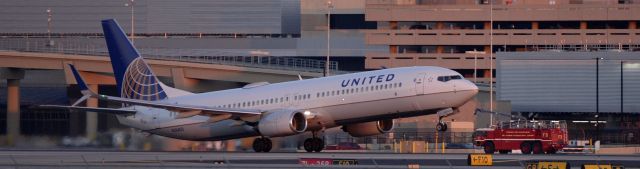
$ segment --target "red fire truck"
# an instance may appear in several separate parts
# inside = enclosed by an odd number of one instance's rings
[[[492,154],[497,151],[501,154],[506,154],[514,150],[520,150],[524,154],[528,154],[532,153],[537,154],[553,154],[562,149],[566,146],[568,142],[566,124],[564,121],[512,121],[501,123],[491,128],[485,128],[477,129],[474,134],[475,144],[477,146],[482,146],[486,154]]]

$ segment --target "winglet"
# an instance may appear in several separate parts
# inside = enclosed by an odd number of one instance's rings
[[[68,64],[78,85],[81,91],[88,91],[89,89],[85,82],[82,78],[77,70],[74,65],[70,64]]]
[[[89,98],[94,95],[98,95],[96,94],[90,90],[75,67],[71,64],[69,64],[69,66],[78,85],[80,89],[83,96],[75,102],[72,106],[76,106]]]

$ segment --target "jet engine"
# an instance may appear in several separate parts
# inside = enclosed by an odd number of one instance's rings
[[[297,134],[304,132],[307,128],[307,121],[305,116],[302,112],[289,110],[280,110],[278,111],[268,112],[262,115],[261,119],[259,120],[257,128],[260,134],[264,136],[274,137],[283,136],[287,136]]]
[[[342,127],[343,131],[349,133],[351,136],[356,137],[361,137],[381,134],[389,131],[393,129],[394,125],[394,123],[393,119],[387,119],[389,120],[384,120],[376,121],[361,123],[345,125]]]

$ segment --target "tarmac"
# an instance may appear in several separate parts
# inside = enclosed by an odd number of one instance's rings
[[[0,151],[0,168],[102,168],[187,168],[191,169],[202,168],[302,168],[306,167],[315,168],[406,168],[410,166],[424,168],[524,168],[528,163],[542,161],[566,161],[574,168],[579,168],[583,164],[613,164],[622,165],[626,168],[640,168],[640,155],[606,155],[572,154],[534,155],[512,154],[503,155],[497,154],[493,156],[493,166],[487,167],[468,166],[467,161],[468,154],[409,154],[383,153],[347,153],[343,152],[317,153],[258,153],[236,152],[149,152],[127,151],[38,151],[33,150],[27,151]],[[322,166],[301,165],[301,159],[322,160],[334,160],[333,164],[326,164]],[[356,162],[356,165],[337,165],[336,161],[345,161]]]

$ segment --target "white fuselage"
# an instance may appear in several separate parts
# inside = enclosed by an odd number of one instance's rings
[[[305,111],[311,112],[314,117],[309,119],[307,131],[312,131],[344,125],[391,118],[407,117],[432,114],[439,110],[460,106],[476,95],[478,89],[473,83],[461,78],[460,74],[448,69],[437,67],[406,67],[356,73],[273,84],[262,85],[183,96],[164,100],[166,102],[193,105],[211,106],[235,109],[254,109],[266,112],[273,110],[283,109]],[[141,130],[160,135],[179,139],[192,140],[221,140],[239,138],[260,135],[257,131],[251,126],[235,120],[225,120],[213,123],[209,122],[209,116],[195,116],[187,118],[176,119],[177,113],[162,109],[139,106],[133,106],[139,112],[132,116],[117,116],[121,123]]]

